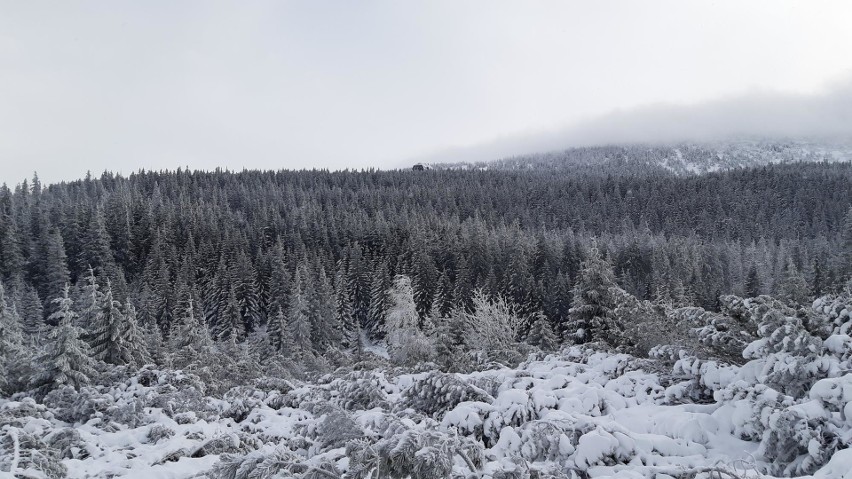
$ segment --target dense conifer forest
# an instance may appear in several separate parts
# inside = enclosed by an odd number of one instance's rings
[[[848,463],[852,368],[852,164],[811,158],[781,164],[727,165],[698,174],[662,166],[645,147],[610,147],[564,153],[569,156],[607,155],[617,161],[556,163],[553,155],[493,164],[382,171],[142,171],[125,176],[110,173],[44,186],[37,177],[0,189],[0,446],[0,473],[17,477],[111,477],[145,469],[164,476],[256,479],[277,477],[508,478],[667,477],[833,476]]]
[[[279,307],[286,312],[295,287],[319,296],[312,301],[352,311],[354,322],[376,335],[387,307],[384,294],[397,274],[410,275],[420,317],[426,318],[434,307],[470,306],[474,290],[507,298],[528,318],[540,310],[557,329],[566,321],[570,290],[575,284],[585,249],[594,241],[612,264],[619,286],[640,299],[718,309],[718,296],[729,293],[755,295],[779,291],[792,274],[808,285],[803,294],[816,296],[840,288],[848,271],[849,206],[852,201],[852,168],[844,163],[776,165],[695,176],[628,174],[612,169],[581,173],[484,171],[296,172],[140,172],[126,178],[108,173],[96,178],[42,187],[37,178],[0,190],[0,269],[4,285],[33,329],[57,309],[53,302],[69,283],[78,302],[93,274],[100,286],[109,281],[116,301],[132,301],[142,324],[153,322],[167,335],[187,298],[193,298],[196,310],[217,337],[242,336],[273,318]]]

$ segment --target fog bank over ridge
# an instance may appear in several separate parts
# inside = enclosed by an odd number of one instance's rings
[[[657,103],[633,109],[617,111],[560,128],[501,137],[487,143],[446,149],[410,160],[428,163],[488,161],[512,156],[538,153],[569,148],[616,144],[647,143],[712,142],[749,138],[774,139],[806,139],[820,141],[848,143],[852,138],[852,76],[845,81],[835,84],[820,94],[808,95],[761,91],[754,91],[727,98],[690,105]]]

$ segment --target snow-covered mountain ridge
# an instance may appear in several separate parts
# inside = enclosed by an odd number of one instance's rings
[[[560,170],[578,168],[620,167],[645,168],[667,171],[677,175],[700,174],[733,169],[755,167],[776,163],[815,162],[852,162],[852,140],[736,140],[722,142],[704,143],[692,143],[686,142],[667,145],[611,145],[576,148],[558,151],[510,157],[488,162],[469,163],[465,162],[427,165],[431,169],[489,169],[512,170]]]

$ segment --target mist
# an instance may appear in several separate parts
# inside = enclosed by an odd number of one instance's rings
[[[568,148],[600,145],[642,143],[719,142],[751,138],[774,140],[810,140],[832,142],[847,142],[852,140],[852,77],[846,81],[838,82],[817,94],[794,94],[756,90],[746,93],[717,100],[690,104],[675,104],[657,103],[630,109],[618,110],[563,127],[502,137],[480,144],[447,149],[413,159],[409,162],[437,163],[465,161],[469,162],[486,161],[513,156],[560,150]]]

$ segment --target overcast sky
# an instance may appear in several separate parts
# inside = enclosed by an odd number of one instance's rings
[[[36,170],[44,181],[80,178],[86,171],[190,168],[349,168],[402,166],[417,158],[445,158],[476,150],[487,156],[592,142],[657,140],[703,133],[819,133],[824,126],[834,133],[850,126],[852,62],[852,1],[493,1],[261,1],[239,2],[181,1],[0,1],[0,182],[16,183]]]

